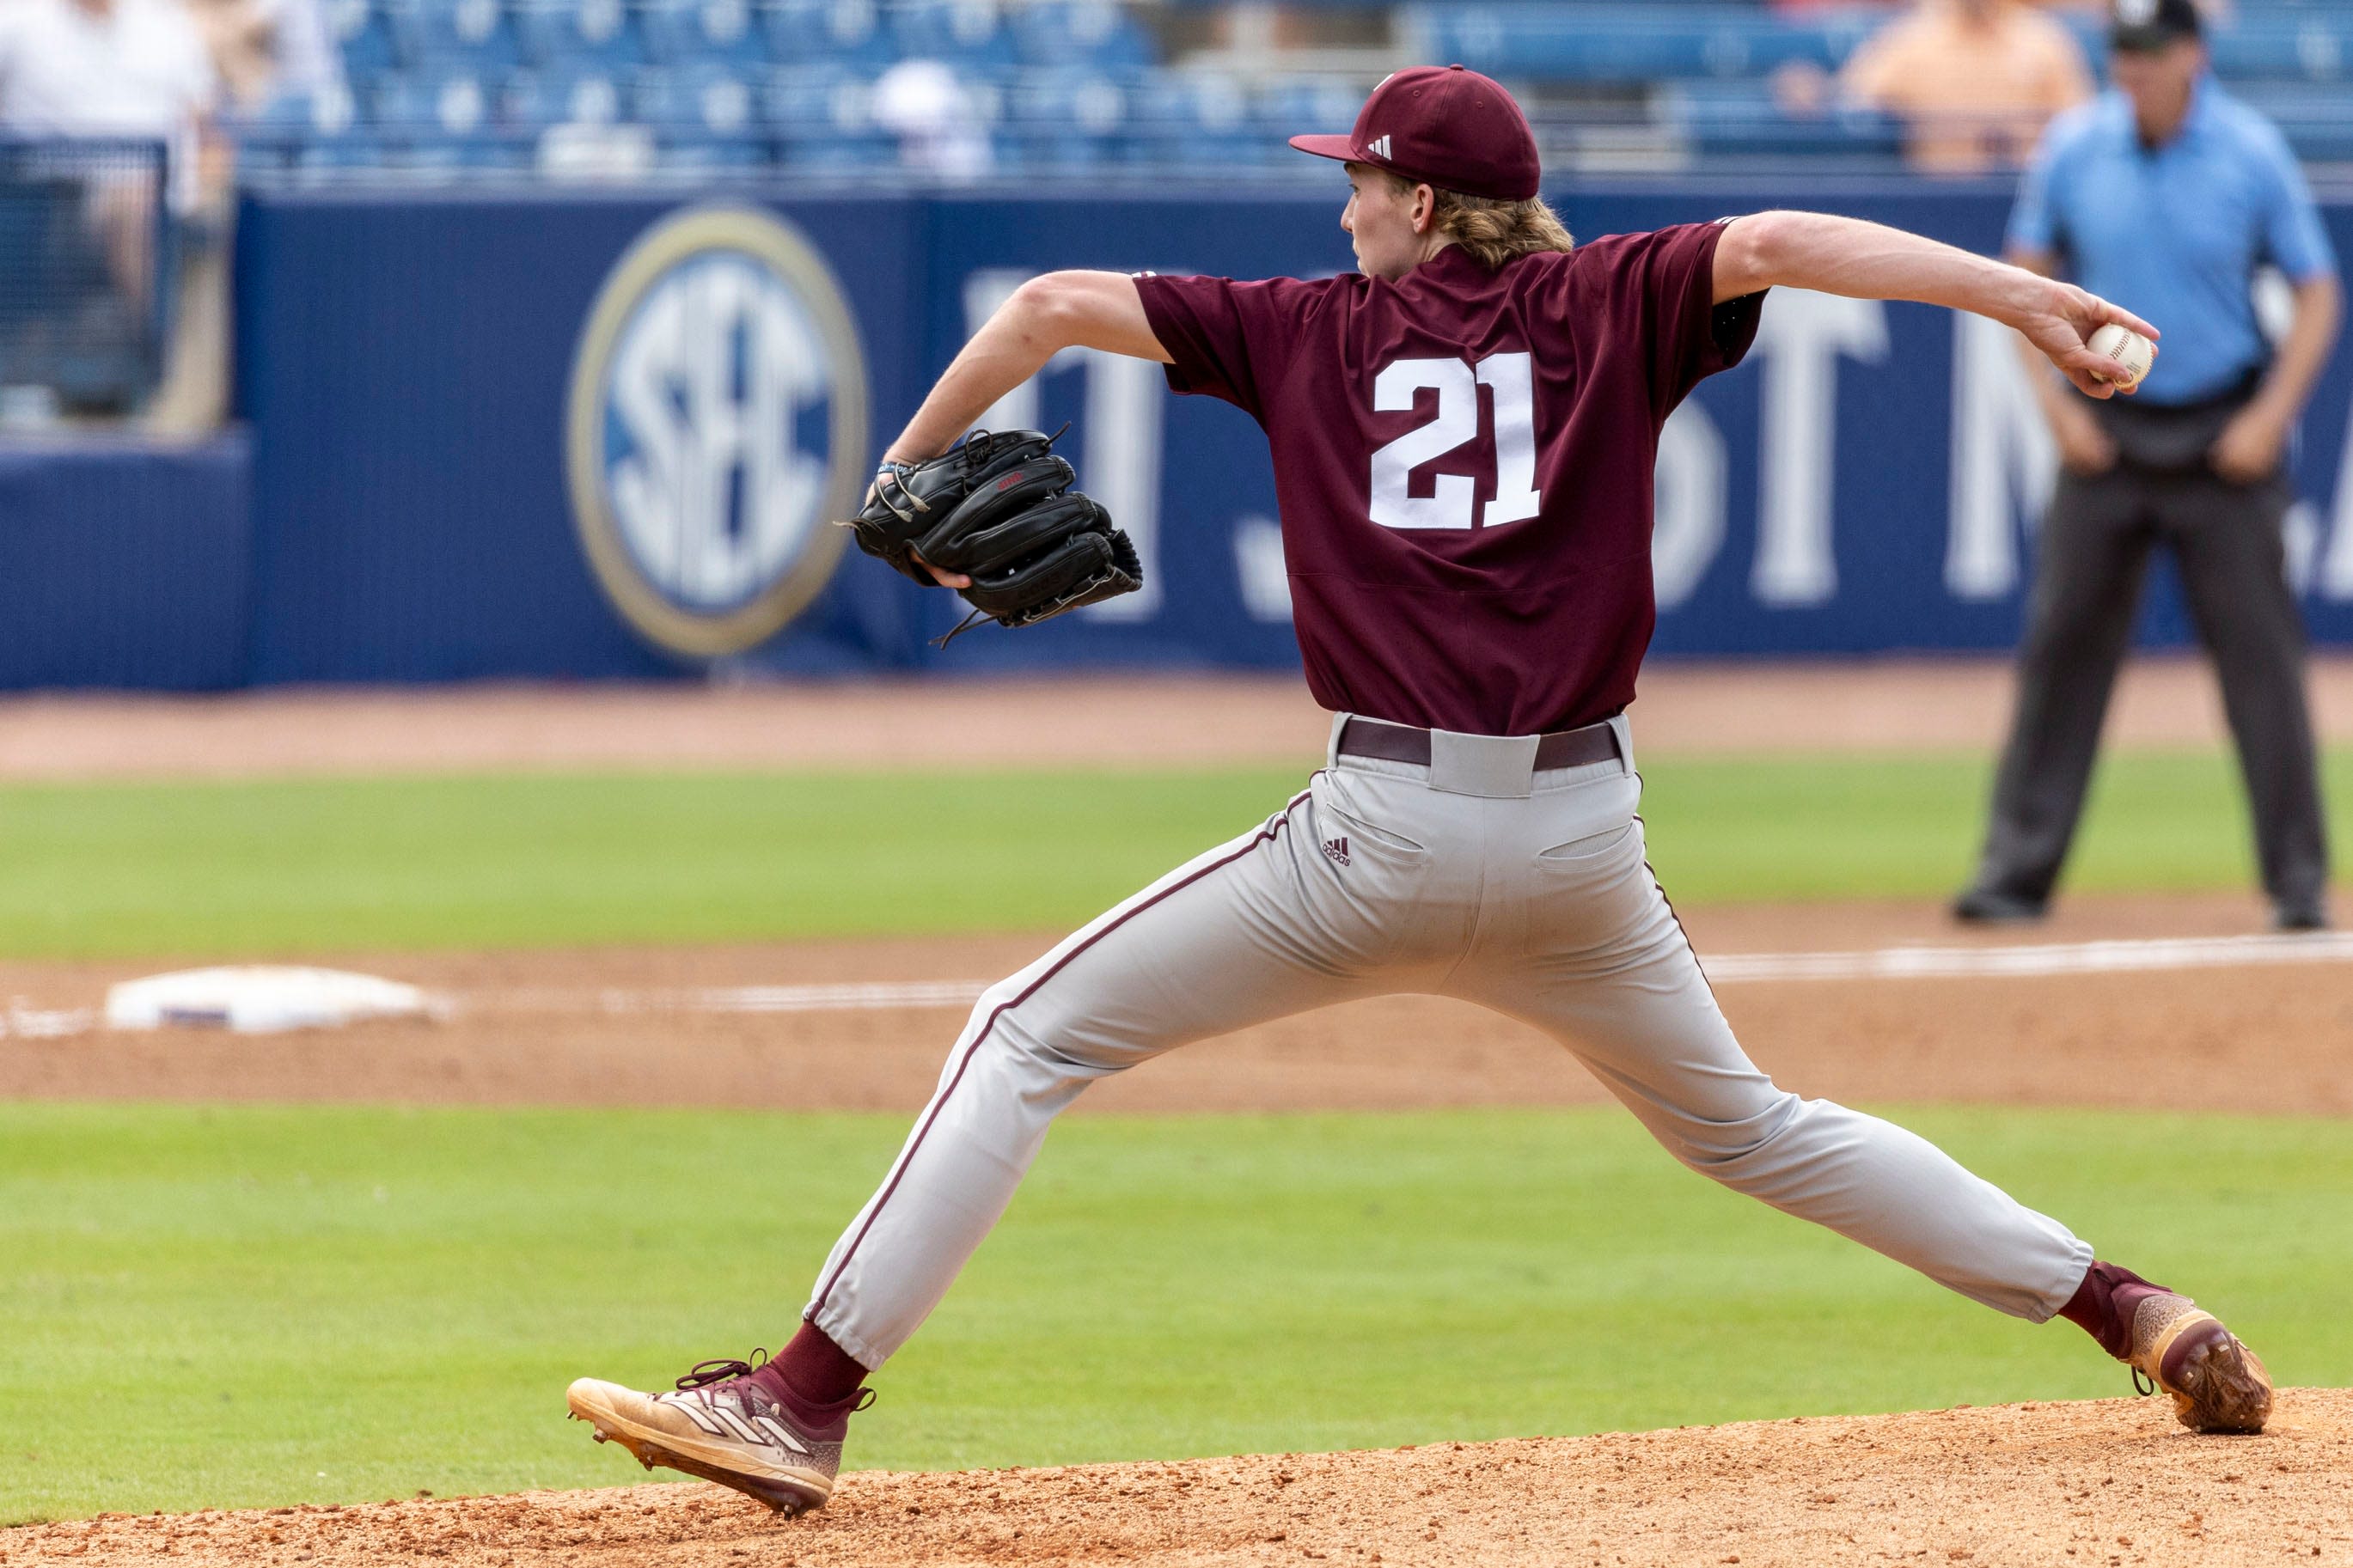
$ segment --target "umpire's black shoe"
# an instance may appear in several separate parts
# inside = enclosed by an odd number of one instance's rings
[[[2331,923],[2326,906],[2317,901],[2292,901],[2274,905],[2273,925],[2274,930],[2283,932],[2309,932],[2327,931]]]
[[[2019,924],[2038,921],[2046,917],[2047,901],[1982,888],[1974,888],[1958,896],[1952,907],[1953,919],[1968,924]]]

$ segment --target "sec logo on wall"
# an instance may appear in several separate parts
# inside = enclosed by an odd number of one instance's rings
[[[581,543],[605,592],[629,624],[660,648],[703,658],[749,649],[781,630],[814,599],[839,563],[848,534],[830,521],[851,516],[861,496],[869,417],[865,358],[833,272],[798,233],[771,213],[721,205],[679,212],[649,229],[617,262],[593,305],[574,366],[567,408],[567,481]]]

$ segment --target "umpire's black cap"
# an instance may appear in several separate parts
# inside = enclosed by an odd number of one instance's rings
[[[2114,0],[2110,33],[2111,47],[2120,51],[2147,52],[2160,50],[2180,39],[2200,37],[2203,23],[2194,0]]]

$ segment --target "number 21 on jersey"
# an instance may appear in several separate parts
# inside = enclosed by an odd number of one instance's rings
[[[1377,412],[1409,412],[1424,389],[1438,393],[1434,418],[1375,450],[1371,458],[1369,518],[1377,524],[1398,530],[1468,530],[1524,521],[1537,514],[1542,498],[1536,483],[1531,354],[1527,352],[1498,353],[1472,364],[1459,358],[1404,358],[1390,363],[1375,379],[1374,407]],[[1490,388],[1494,416],[1495,493],[1482,508],[1476,500],[1476,480],[1466,474],[1436,474],[1432,494],[1420,498],[1409,492],[1411,470],[1455,450],[1479,435],[1481,384]]]

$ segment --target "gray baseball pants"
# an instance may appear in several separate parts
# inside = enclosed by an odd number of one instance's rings
[[[806,1316],[858,1362],[878,1368],[925,1320],[1010,1200],[1055,1118],[1090,1083],[1188,1042],[1352,998],[1408,992],[1459,996],[1536,1026],[1568,1047],[1681,1162],[1725,1185],[1859,1241],[1986,1305],[2040,1322],[2067,1302],[2094,1258],[2090,1247],[1901,1127],[1780,1089],[1746,1058],[1718,1009],[1697,959],[1647,864],[1630,745],[1618,720],[1621,761],[1535,772],[1535,739],[1435,735],[1429,766],[1336,757],[1267,823],[1166,876],[983,994],[889,1176],[830,1253]]]
[[[2130,640],[2150,553],[2161,544],[2172,550],[2194,626],[2213,659],[2248,795],[2263,889],[2282,910],[2323,910],[2328,874],[2328,852],[2313,726],[2306,692],[2306,631],[2285,574],[2283,520],[2294,495],[2284,476],[2242,487],[2202,470],[2151,471],[2123,463],[2102,476],[2063,475],[2044,522],[2026,632],[2021,646],[2016,710],[2000,764],[1976,887],[2041,902],[2050,898],[2073,839],[2116,678]]]

